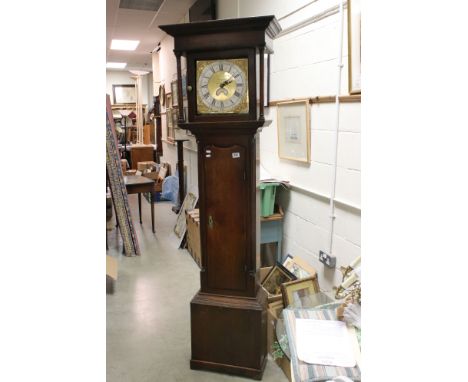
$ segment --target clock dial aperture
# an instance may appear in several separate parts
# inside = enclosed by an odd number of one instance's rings
[[[197,61],[197,110],[199,114],[216,113],[248,113],[248,90],[247,59],[230,59],[228,60],[207,60]]]

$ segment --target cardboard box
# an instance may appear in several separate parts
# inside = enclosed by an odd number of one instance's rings
[[[163,181],[168,173],[169,173],[169,164],[167,163],[163,163],[162,165],[158,166],[159,170],[150,172],[142,173],[142,175],[151,179],[155,180],[155,184],[154,187],[153,192],[162,192],[162,185]],[[153,162],[146,162],[149,163],[155,163]],[[142,163],[141,161],[139,164]]]
[[[268,305],[267,314],[267,349],[268,353],[272,354],[273,350],[272,346],[276,340],[276,323],[281,314],[283,309],[283,305],[282,300],[278,300]]]
[[[275,363],[281,368],[287,378],[288,378],[289,382],[292,382],[291,371],[291,364],[289,359],[285,356],[284,357],[275,359]]]
[[[125,159],[121,159],[121,166],[123,174],[125,175],[127,170],[129,166],[128,161]]]
[[[281,318],[281,314],[283,310],[283,304],[281,300],[269,304],[267,312],[267,350],[270,355],[273,355],[273,345],[277,340],[276,332],[276,328],[277,320]],[[285,355],[284,357],[275,359],[275,363],[281,368],[286,376],[290,382],[292,381],[291,376],[291,366],[290,361]]]
[[[261,267],[259,270],[259,282],[262,283],[267,275],[269,273],[272,268],[271,266],[269,267]]]
[[[156,181],[160,178],[158,177],[160,177],[158,172],[146,172],[148,173],[143,173],[142,175],[150,179],[152,179]]]
[[[142,162],[138,162],[137,165],[137,170],[139,171],[146,172],[144,171],[148,169],[151,171],[149,172],[156,171],[159,167],[159,166],[156,162],[150,161],[144,161]]]
[[[106,275],[110,276],[111,278],[115,280],[117,279],[118,271],[118,264],[115,258],[112,257],[108,255],[106,255]]]
[[[118,268],[118,264],[115,258],[114,258],[110,256],[106,255],[106,293],[111,294],[114,292],[114,286],[116,279],[117,281]]]

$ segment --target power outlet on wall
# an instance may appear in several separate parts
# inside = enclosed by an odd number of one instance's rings
[[[321,250],[319,253],[319,260],[326,266],[330,268],[335,268],[336,264],[336,257],[334,256],[332,256]]]

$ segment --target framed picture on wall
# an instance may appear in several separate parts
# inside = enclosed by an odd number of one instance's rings
[[[165,87],[163,84],[159,86],[159,97],[161,104],[161,106],[165,106],[166,104],[166,100]]]
[[[361,0],[348,0],[348,72],[349,94],[361,94],[361,17]]]
[[[278,145],[278,154],[280,158],[304,162],[310,162],[310,133],[309,100],[302,100],[282,102],[277,104],[277,123]]]
[[[167,140],[171,142],[173,142],[175,138],[174,137],[174,129],[172,113],[173,113],[173,109],[168,109],[170,108],[166,109],[166,124],[167,130],[166,128],[167,136]]]
[[[172,107],[173,107],[177,106],[178,102],[178,93],[177,84],[177,80],[171,82],[172,101]]]
[[[172,93],[166,93],[166,100],[165,104],[166,108],[167,109],[171,108],[172,104]]]
[[[178,110],[175,108],[171,110],[172,124],[173,128],[178,128]]]
[[[114,104],[136,104],[136,90],[135,85],[127,84],[123,84],[121,85],[112,85]]]

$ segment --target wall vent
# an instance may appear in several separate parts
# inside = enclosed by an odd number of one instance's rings
[[[161,6],[164,0],[121,0],[118,8],[125,9],[138,10],[151,11],[156,12]]]

